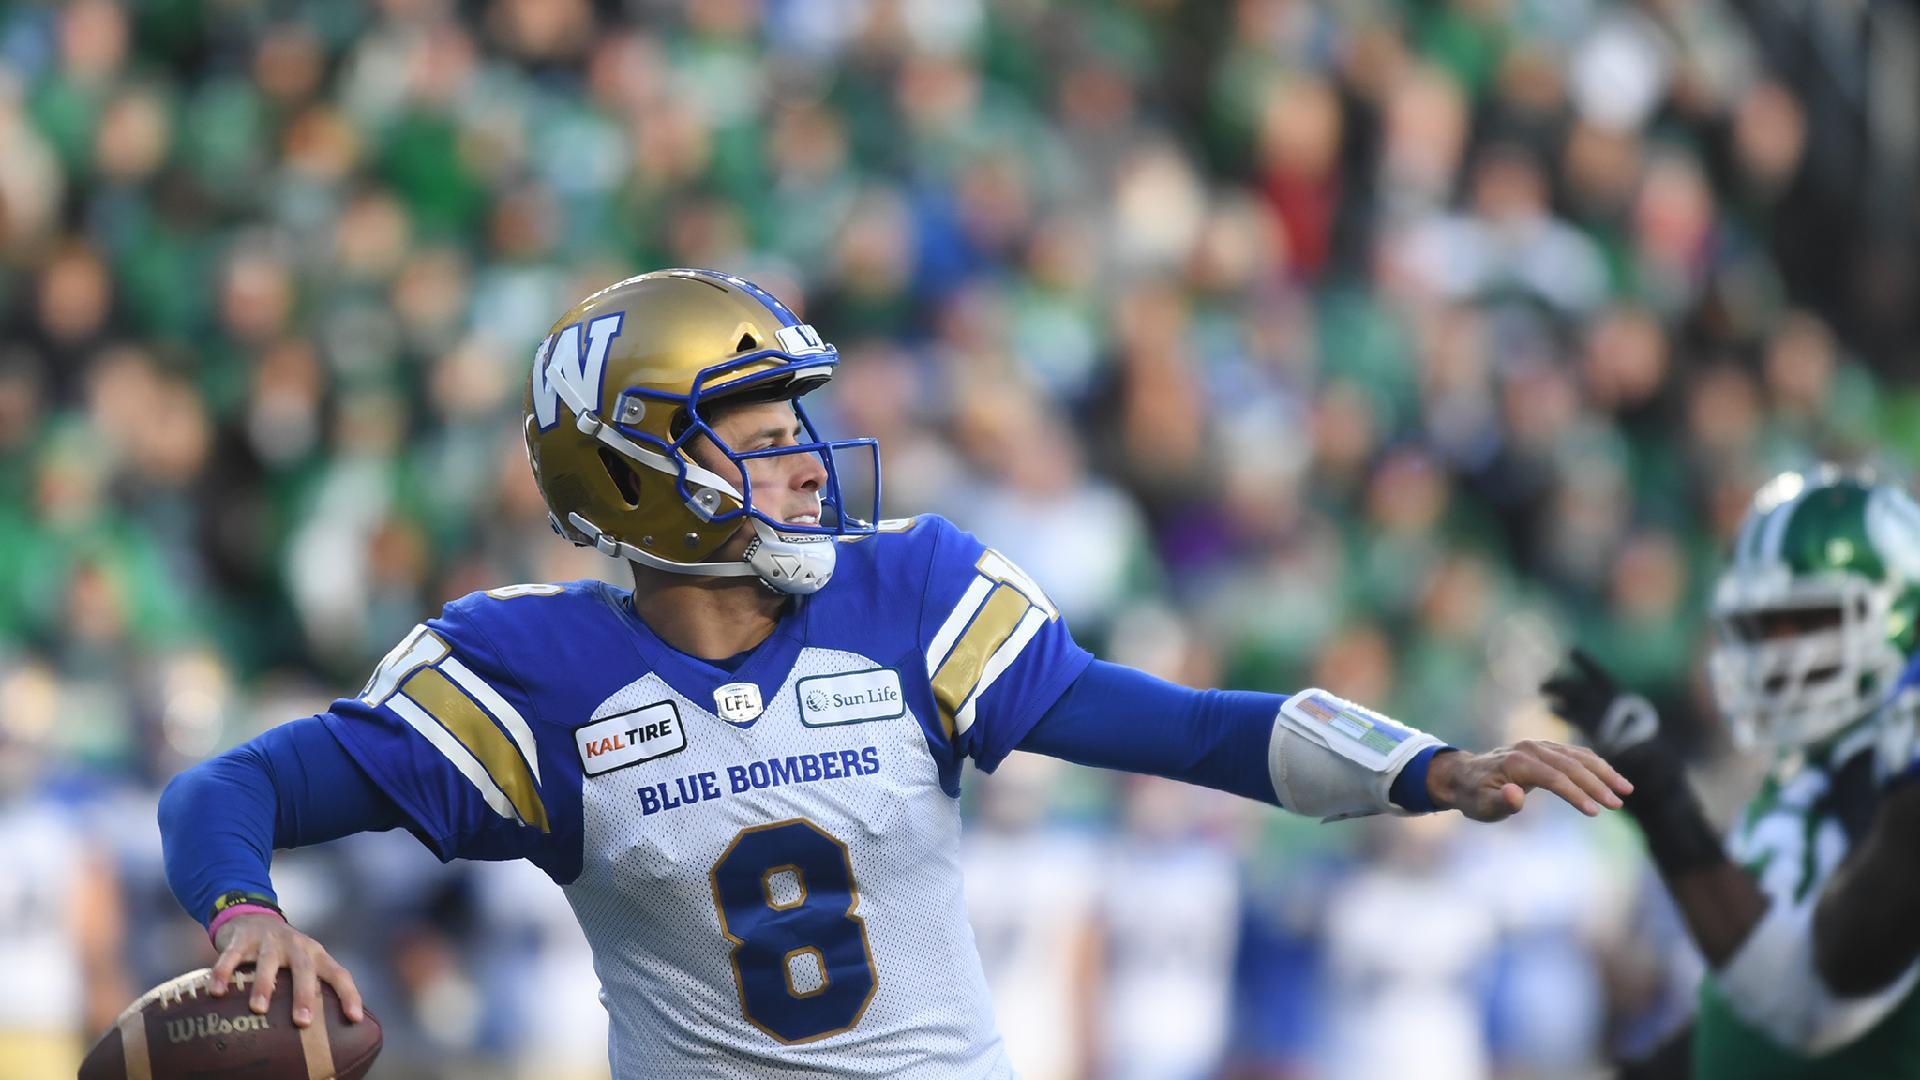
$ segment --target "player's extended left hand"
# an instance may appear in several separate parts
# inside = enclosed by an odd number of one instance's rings
[[[1621,796],[1631,793],[1633,785],[1592,749],[1540,740],[1522,740],[1512,745],[1481,753],[1450,751],[1436,754],[1430,762],[1427,780],[1429,796],[1442,809],[1455,809],[1475,821],[1499,821],[1519,811],[1526,801],[1526,792],[1537,788],[1551,792],[1589,816],[1597,816],[1603,808],[1617,809],[1624,805]]]

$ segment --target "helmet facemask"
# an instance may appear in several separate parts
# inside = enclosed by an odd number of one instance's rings
[[[1714,605],[1715,644],[1708,660],[1715,696],[1736,740],[1743,746],[1806,746],[1822,742],[1872,713],[1885,699],[1906,661],[1887,636],[1895,598],[1893,590],[1853,575],[1833,574],[1785,583],[1760,602],[1729,596]],[[1723,586],[1723,594],[1739,591]]]
[[[753,530],[741,560],[768,586],[782,593],[801,594],[814,592],[831,578],[837,556],[834,537],[872,534],[878,516],[879,472],[877,443],[871,438],[832,440],[821,438],[799,397],[826,380],[809,378],[807,369],[787,378],[781,370],[730,382],[719,392],[707,390],[712,378],[723,376],[750,357],[724,363],[697,379],[683,411],[674,418],[673,457],[692,464],[694,444],[703,439],[734,466],[739,483],[722,490],[721,506],[733,505],[706,518],[717,523],[744,518]],[[805,455],[815,457],[823,472],[813,523],[786,520],[770,515],[754,497],[751,463]],[[729,408],[769,401],[788,402],[804,438],[791,444],[744,451],[735,449],[713,426],[719,413]],[[712,494],[689,484],[690,470],[682,469],[674,480],[681,497],[698,509],[714,505]],[[872,479],[863,487],[860,511],[849,511],[849,475],[856,460]]]
[[[1877,713],[1899,687],[1920,633],[1920,508],[1899,488],[1825,468],[1812,474],[1784,473],[1762,488],[1735,542],[1733,560],[1716,585],[1712,606],[1715,642],[1708,661],[1715,697],[1734,737],[1744,745],[1765,744],[1780,748],[1817,747]]]

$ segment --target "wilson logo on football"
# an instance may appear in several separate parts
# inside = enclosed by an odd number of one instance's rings
[[[268,1017],[255,1015],[230,1018],[211,1015],[165,1020],[165,1028],[169,1042],[176,1044],[213,1036],[268,1030],[270,1026]]]

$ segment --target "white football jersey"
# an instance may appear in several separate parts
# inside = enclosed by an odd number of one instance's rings
[[[1089,663],[1049,601],[1017,568],[939,518],[924,517],[843,547],[833,582],[795,605],[770,638],[727,669],[671,650],[634,615],[626,593],[600,582],[515,587],[462,599],[409,636],[383,662],[360,697],[337,702],[324,720],[441,858],[528,858],[562,885],[591,946],[609,1021],[614,1076],[1010,1076],[964,904],[959,858],[958,780],[963,758],[992,769]]]

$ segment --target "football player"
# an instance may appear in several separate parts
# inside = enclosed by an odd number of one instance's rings
[[[1557,712],[1581,729],[1636,787],[1626,804],[1708,967],[1692,1032],[1693,1071],[1701,1077],[1920,1077],[1920,1004],[1913,993],[1920,937],[1920,763],[1913,750],[1920,609],[1920,506],[1897,487],[1830,470],[1780,475],[1759,491],[1736,539],[1731,563],[1717,583],[1711,606],[1716,639],[1708,662],[1716,701],[1739,742],[1771,749],[1775,766],[1723,845],[1701,813],[1678,759],[1662,744],[1660,717],[1643,697],[1623,690],[1590,658],[1574,652],[1570,669],[1542,687]]]
[[[268,874],[270,850],[367,830],[408,828],[442,859],[528,859],[561,884],[594,951],[617,1077],[790,1074],[980,1077],[1010,1074],[962,902],[956,798],[964,760],[990,771],[1013,749],[1191,781],[1324,818],[1455,809],[1482,821],[1508,817],[1539,787],[1595,815],[1631,788],[1591,749],[1531,742],[1473,755],[1319,690],[1281,696],[1184,689],[1096,659],[1076,645],[1046,592],[1006,558],[935,515],[883,523],[853,507],[851,459],[879,467],[872,440],[822,440],[799,400],[833,376],[837,351],[772,295],[737,277],[696,269],[646,273],[593,294],[559,319],[537,350],[525,397],[524,434],[534,474],[559,535],[632,564],[631,592],[595,581],[511,586],[458,599],[396,644],[359,694],[185,772],[165,792],[160,812],[170,883],[217,947],[216,994],[243,962],[262,970],[251,1000],[262,1011],[278,970],[289,968],[297,1023],[309,1022],[320,979],[337,988],[351,1017],[361,1008],[351,976],[278,913]]]

